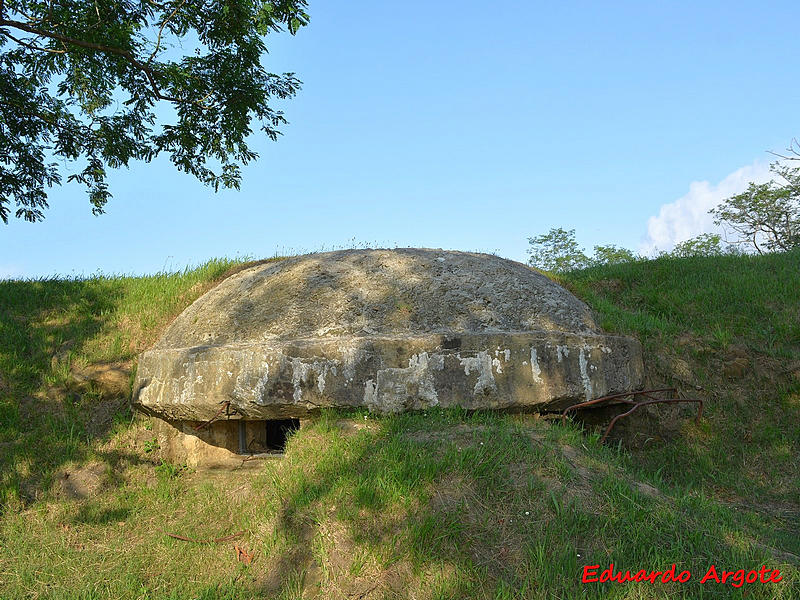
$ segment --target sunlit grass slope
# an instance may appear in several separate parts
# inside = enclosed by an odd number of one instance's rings
[[[695,426],[688,411],[666,412],[672,421],[669,435],[654,435],[633,450],[599,444],[599,435],[529,417],[441,410],[379,419],[362,413],[326,413],[291,437],[284,460],[245,464],[234,472],[191,471],[161,462],[146,420],[134,420],[123,402],[74,383],[74,369],[99,362],[124,364],[153,342],[168,321],[234,265],[222,260],[185,273],[140,278],[106,277],[74,281],[0,282],[0,468],[3,510],[0,520],[0,598],[242,599],[247,598],[758,598],[797,599],[800,586],[800,254],[649,261],[572,273],[561,280],[593,307],[605,328],[643,339],[651,383],[671,383],[706,400],[706,418]],[[623,571],[689,570],[689,583],[580,583],[584,566],[613,564]],[[720,570],[780,568],[783,582],[766,584],[698,583],[712,563]],[[94,481],[85,496],[64,495],[65,475]],[[168,537],[168,532],[203,541],[239,533],[233,540],[204,544]],[[238,561],[235,546],[254,557],[249,565]],[[94,415],[114,409],[101,428]]]
[[[796,508],[800,498],[800,252],[759,256],[729,256],[683,259],[667,258],[575,272],[565,278],[565,283],[600,313],[602,326],[608,330],[638,336],[647,347],[649,368],[658,381],[671,381],[688,394],[706,399],[706,420],[700,428],[638,456],[652,469],[671,481],[733,496],[745,502],[790,502]],[[800,514],[794,514],[799,532]]]

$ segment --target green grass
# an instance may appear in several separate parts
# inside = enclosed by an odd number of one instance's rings
[[[290,438],[285,458],[234,472],[196,472],[160,461],[149,425],[95,389],[77,388],[69,372],[76,365],[133,360],[178,312],[235,264],[221,260],[184,273],[141,278],[105,277],[74,281],[0,282],[0,407],[0,598],[230,599],[323,597],[384,598],[728,598],[787,599],[800,597],[800,437],[800,253],[772,256],[658,260],[571,273],[561,281],[592,305],[605,329],[637,335],[644,342],[649,378],[704,397],[707,416],[699,426],[680,411],[675,419],[677,432],[633,450],[599,444],[599,435],[522,416],[450,410],[377,418],[361,413],[326,413]],[[583,566],[612,563],[624,570],[688,569],[693,577],[688,583],[580,584]],[[781,568],[784,582],[743,586],[697,583],[711,563],[721,569]],[[85,499],[65,499],[59,490],[62,469],[76,475],[92,467],[102,485]],[[167,531],[203,541],[243,531],[237,540],[216,544],[198,544],[169,538]],[[92,425],[93,414],[107,406],[117,407],[103,427]],[[236,561],[235,544],[256,555],[251,566]],[[731,377],[723,372],[737,358],[748,362],[743,372]],[[684,361],[689,371],[673,369],[675,361]],[[341,427],[342,417],[359,426]]]
[[[98,412],[108,410],[98,391],[78,385],[71,373],[73,368],[92,363],[133,361],[138,353],[153,343],[166,324],[213,283],[237,265],[238,261],[214,260],[198,268],[178,273],[163,273],[146,277],[101,276],[82,279],[44,279],[24,281],[0,281],[0,454],[0,506],[18,506],[23,496],[34,496],[47,486],[54,471],[65,462],[87,460],[98,454],[97,439],[107,438],[131,420],[130,410],[122,403],[95,428],[88,427]],[[125,456],[119,453],[105,458],[116,463]]]
[[[601,315],[601,325],[608,330],[636,334],[651,350],[671,344],[682,334],[690,333],[700,338],[716,351],[724,351],[734,342],[744,344],[751,350],[773,357],[797,360],[800,356],[800,315],[798,311],[800,283],[800,252],[759,256],[728,256],[685,258],[665,258],[583,270],[568,274],[560,279],[586,301]]]
[[[762,256],[729,256],[682,259],[668,258],[576,272],[565,277],[563,282],[599,312],[601,325],[609,331],[636,335],[644,344],[653,374],[662,382],[673,379],[686,393],[706,399],[704,424],[667,445],[659,446],[637,456],[641,463],[670,482],[736,498],[746,503],[790,503],[796,510],[800,495],[800,252]],[[675,358],[690,366],[690,381],[686,381],[685,373],[671,373]],[[742,374],[725,372],[736,359],[742,361]],[[697,392],[692,385],[704,388]]]

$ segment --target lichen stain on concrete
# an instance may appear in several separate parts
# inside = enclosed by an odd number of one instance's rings
[[[569,347],[562,345],[556,345],[557,360],[560,364],[563,359],[569,356]]]
[[[355,371],[358,358],[358,351],[354,346],[342,344],[337,347],[339,352],[342,357],[343,367],[343,374],[347,384],[352,381],[355,375]]]
[[[294,389],[293,398],[295,403],[302,401],[302,390],[301,385],[307,381],[310,365],[303,363],[299,358],[291,358],[292,374],[292,384]]]
[[[269,385],[270,366],[265,357],[256,352],[243,350],[237,353],[237,372],[233,389],[231,395],[236,400],[253,402],[257,404],[263,404],[268,395]],[[234,372],[226,371],[229,378],[234,377]],[[281,354],[279,359],[284,360]],[[252,364],[254,368],[249,368]]]
[[[371,379],[366,383],[364,402],[372,410],[392,413],[410,409],[422,409],[436,406],[439,402],[432,371],[442,371],[444,367],[444,356],[440,354],[429,355],[426,351],[411,356],[408,361],[409,366],[405,368],[393,368],[379,369],[376,374],[376,383]]]
[[[254,400],[257,402],[261,402],[266,395],[268,389],[269,375],[269,364],[266,360],[261,362],[262,376],[258,380],[255,386],[254,393]]]
[[[580,348],[579,355],[579,367],[585,393],[586,400],[588,401],[592,399],[592,382],[588,372],[588,362],[585,353],[586,351],[590,350],[589,345],[584,345]]]
[[[335,361],[324,359],[313,360],[311,363],[298,358],[292,358],[290,362],[292,369],[293,398],[296,403],[301,401],[303,396],[303,387],[308,387],[309,382],[313,379],[311,374],[315,375],[316,385],[319,394],[323,394],[325,390],[326,380],[326,375],[329,370],[335,375],[336,371]]]
[[[313,367],[317,375],[317,387],[320,394],[324,393],[325,385],[325,377],[327,370],[327,365],[323,364],[320,367],[320,363],[314,363]]]
[[[530,362],[533,380],[537,383],[542,383],[541,373],[541,369],[538,361],[538,357],[536,348],[531,347],[530,354]]]
[[[468,376],[474,371],[478,373],[478,378],[473,389],[474,395],[486,394],[496,392],[497,388],[495,379],[492,370],[492,360],[487,350],[482,350],[474,357],[462,357],[458,355],[460,365],[464,367],[464,372]]]
[[[371,409],[377,404],[375,399],[376,391],[376,385],[373,379],[368,379],[365,383],[364,401],[364,405]]]

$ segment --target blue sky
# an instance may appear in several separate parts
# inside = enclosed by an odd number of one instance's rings
[[[242,190],[216,193],[172,168],[166,159],[115,172],[110,179],[113,196],[105,215],[94,217],[82,189],[73,184],[50,190],[50,208],[44,223],[0,225],[0,277],[151,272],[201,263],[211,257],[314,251],[361,243],[486,251],[525,261],[528,238],[554,227],[574,228],[584,246],[611,243],[649,251],[710,229],[707,209],[751,180],[767,177],[768,150],[782,150],[800,131],[800,44],[796,43],[800,6],[795,2],[724,3],[520,2],[320,2],[310,1],[311,24],[296,35],[269,35],[267,65],[272,72],[295,71],[304,84],[299,96],[280,105],[290,121],[278,143],[253,138],[261,159],[245,168]]]

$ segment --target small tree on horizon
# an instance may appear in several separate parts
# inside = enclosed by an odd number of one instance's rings
[[[800,247],[800,167],[790,167],[774,162],[769,169],[784,182],[772,180],[763,184],[750,183],[746,191],[728,198],[719,205],[708,212],[715,216],[714,223],[736,233],[738,239],[728,243],[750,245],[758,254],[763,254],[763,248],[769,251],[787,251]]]
[[[541,270],[559,273],[587,267],[591,264],[590,260],[584,253],[575,239],[575,229],[565,230],[559,227],[550,229],[548,233],[528,238],[530,246],[528,250],[529,258],[529,264]]]
[[[614,245],[602,245],[594,246],[594,257],[588,257],[575,239],[575,229],[565,230],[559,227],[550,229],[548,233],[534,237],[528,238],[530,246],[528,250],[530,257],[528,263],[532,266],[544,271],[559,273],[590,267],[631,262],[638,259],[636,255],[628,249]]]
[[[595,265],[610,265],[626,263],[635,261],[639,259],[632,251],[626,248],[613,245],[602,245],[594,246],[594,255],[592,261]]]
[[[721,236],[717,234],[704,233],[688,240],[676,244],[673,250],[667,255],[682,258],[705,256],[715,256],[723,254],[723,250],[721,246]]]

